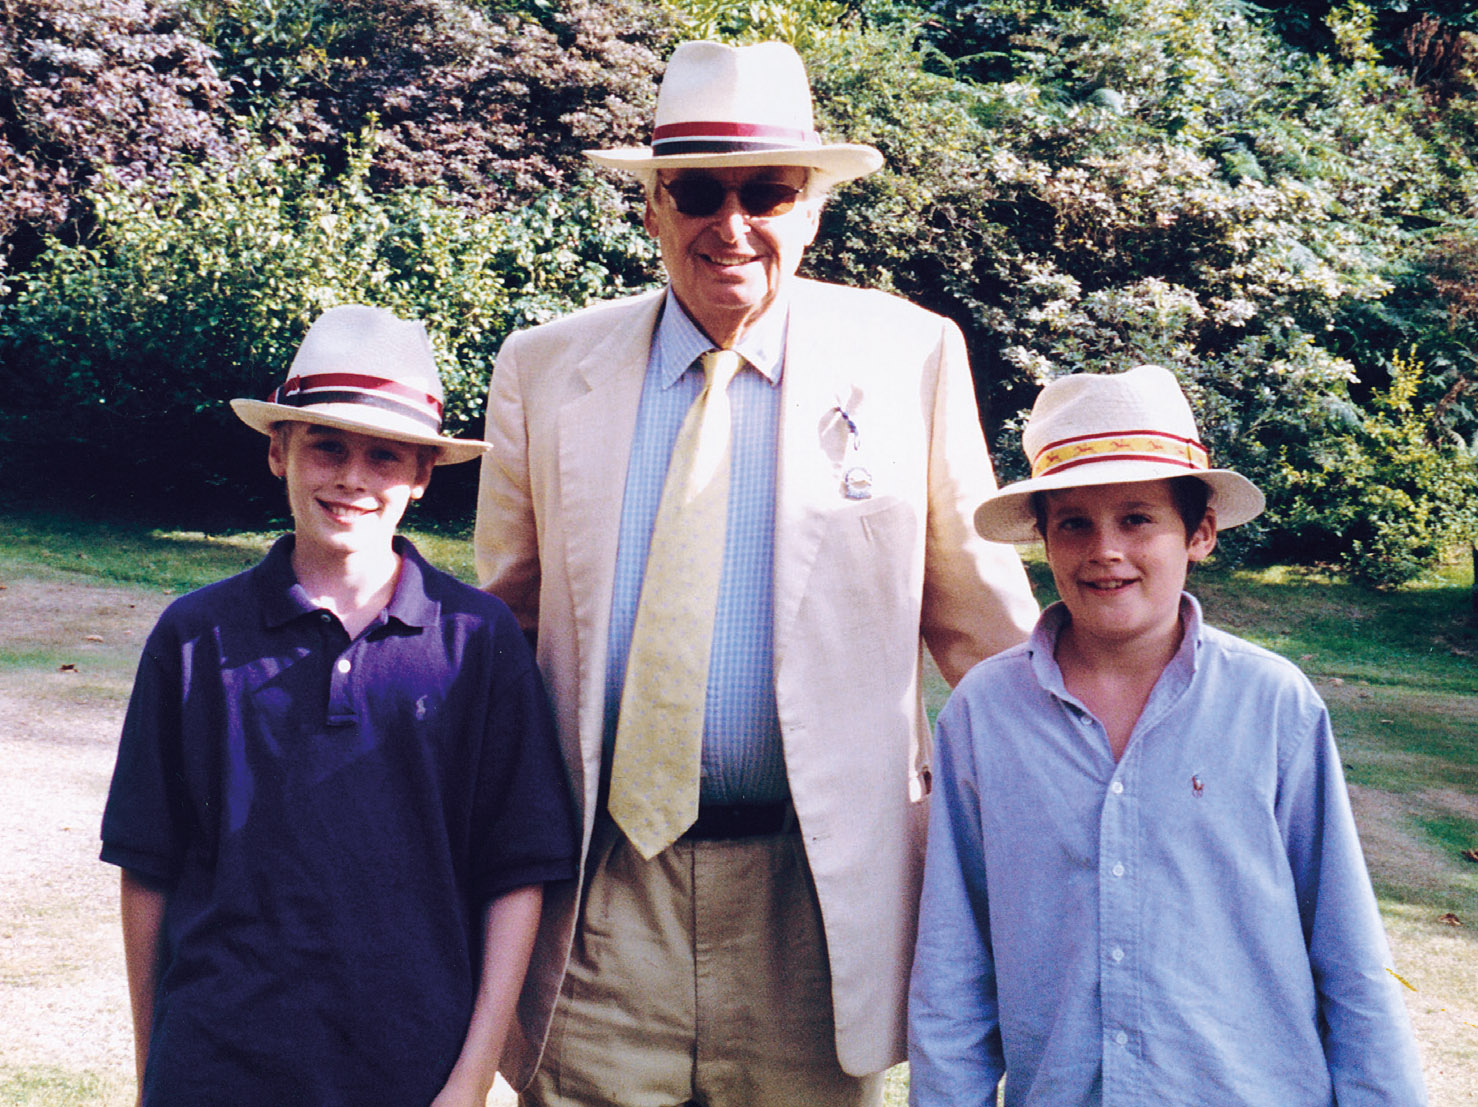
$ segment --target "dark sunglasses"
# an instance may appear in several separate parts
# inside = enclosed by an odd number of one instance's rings
[[[703,176],[689,176],[658,183],[667,192],[678,211],[685,216],[704,217],[713,215],[722,208],[729,193],[737,194],[740,207],[747,216],[757,218],[783,215],[794,208],[802,190],[780,182],[764,180],[748,180],[736,188],[725,185],[716,178]]]

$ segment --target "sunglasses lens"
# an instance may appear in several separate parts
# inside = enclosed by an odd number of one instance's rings
[[[740,205],[747,214],[754,217],[776,216],[793,210],[800,190],[779,182],[756,180],[746,182],[739,190]]]
[[[680,178],[661,185],[669,194],[677,210],[684,215],[694,217],[708,217],[719,211],[729,190],[717,178],[694,176]],[[793,209],[800,193],[799,189],[774,181],[755,180],[746,182],[737,190],[740,206],[746,214],[752,217],[768,217],[783,214]]]
[[[723,204],[726,192],[724,186],[714,178],[704,177],[685,177],[662,184],[670,195],[677,210],[683,215],[701,217],[713,215]]]

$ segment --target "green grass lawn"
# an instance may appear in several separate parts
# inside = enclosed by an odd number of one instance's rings
[[[1478,1081],[1478,863],[1464,855],[1478,847],[1478,630],[1468,624],[1472,567],[1465,559],[1424,580],[1387,594],[1364,589],[1312,570],[1285,568],[1246,570],[1201,566],[1190,581],[1211,622],[1292,658],[1309,674],[1330,706],[1372,874],[1422,1044],[1434,1105],[1465,1103]],[[244,569],[260,558],[275,534],[210,535],[41,515],[0,514],[0,584],[12,579],[83,580],[178,593]],[[30,1090],[22,1089],[15,1074],[0,1083],[0,1103],[92,1102],[61,1090],[92,1078],[49,1072],[29,1074]],[[411,536],[432,561],[469,580],[474,576],[468,535],[411,529]],[[54,672],[59,654],[0,646],[0,669]],[[1049,576],[1039,558],[1028,551],[1028,569],[1042,601],[1053,599]],[[888,1103],[903,1104],[907,1076],[900,1070],[889,1077]],[[935,675],[929,687],[930,708],[937,711],[948,691]]]

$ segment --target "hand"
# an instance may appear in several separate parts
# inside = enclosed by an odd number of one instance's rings
[[[468,1081],[459,1078],[454,1072],[446,1085],[431,1103],[430,1107],[485,1107],[487,1100],[488,1090],[481,1090]]]

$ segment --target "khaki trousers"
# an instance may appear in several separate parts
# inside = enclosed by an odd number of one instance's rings
[[[682,840],[650,861],[643,860],[605,816],[595,826],[580,925],[540,1071],[519,1102],[530,1107],[881,1107],[884,1076],[847,1076],[836,1061],[828,966],[815,891],[798,831],[718,842]]]

